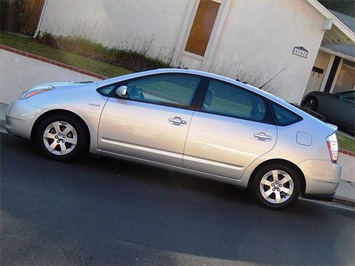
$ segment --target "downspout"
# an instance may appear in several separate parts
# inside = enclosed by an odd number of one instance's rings
[[[45,12],[47,4],[47,1],[49,0],[45,0],[42,10],[40,18],[38,24],[35,34],[34,33],[33,38],[37,38],[40,32],[40,28]]]

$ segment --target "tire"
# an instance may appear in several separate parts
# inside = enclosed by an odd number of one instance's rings
[[[278,209],[283,208],[295,202],[298,198],[300,194],[301,186],[299,176],[297,171],[287,165],[277,163],[273,163],[261,168],[256,173],[253,177],[251,184],[251,191],[254,198],[263,206],[273,209]]]
[[[309,97],[305,99],[304,107],[311,110],[316,112],[318,109],[318,102],[316,98],[314,97]]]
[[[88,135],[83,122],[74,116],[66,114],[55,114],[43,119],[39,124],[36,131],[35,138],[36,144],[47,157],[54,160],[64,162],[76,160],[86,152],[88,147]]]

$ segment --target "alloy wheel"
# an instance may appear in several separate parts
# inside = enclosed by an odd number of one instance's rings
[[[62,121],[56,121],[49,124],[45,129],[43,133],[43,141],[44,145],[49,152],[54,155],[64,155],[68,154],[73,151],[78,141],[78,136],[77,132],[74,127],[70,124],[66,122]]]
[[[259,187],[261,195],[264,199],[270,203],[275,204],[279,204],[285,202],[293,195],[294,191],[294,184],[293,180],[290,175],[286,172],[281,170],[273,170],[268,172],[261,178]]]

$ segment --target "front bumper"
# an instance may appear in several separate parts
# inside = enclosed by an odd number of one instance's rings
[[[27,139],[31,139],[31,134],[34,123],[38,117],[42,114],[42,109],[34,107],[29,104],[27,100],[19,100],[10,104],[7,111],[6,118],[6,123],[5,127],[8,132],[19,137]]]

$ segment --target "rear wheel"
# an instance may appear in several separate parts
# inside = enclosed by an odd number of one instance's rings
[[[56,114],[42,120],[39,125],[36,132],[35,139],[37,144],[43,153],[50,158],[59,161],[68,161],[78,159],[86,150],[88,137],[82,121],[74,116],[66,114]]]
[[[269,208],[276,209],[285,207],[291,204],[297,200],[300,194],[301,185],[299,177],[297,173],[293,168],[283,164],[274,163],[266,166],[258,170],[254,176],[251,183],[251,191],[255,199],[261,204]]]

